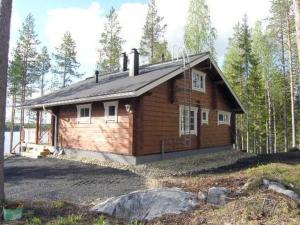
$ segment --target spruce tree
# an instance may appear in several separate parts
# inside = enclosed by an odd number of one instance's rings
[[[216,35],[216,29],[212,26],[210,17],[209,13],[209,9],[207,5],[206,0],[190,0],[187,21],[185,27],[184,41],[186,47],[191,54],[195,54],[200,53],[206,51],[210,51],[212,56],[216,57],[215,45]]]
[[[140,44],[140,52],[141,56],[144,56],[151,63],[156,63],[161,61],[162,55],[169,56],[170,54],[168,51],[167,46],[167,42],[168,41],[164,40],[164,35],[167,25],[163,23],[163,17],[159,16],[155,0],[150,0],[148,4],[148,8],[147,13],[146,20],[145,24],[143,28],[143,35]]]
[[[111,8],[110,12],[109,13],[106,17],[106,22],[104,26],[104,30],[101,35],[100,44],[101,46],[99,50],[99,55],[98,68],[103,72],[111,72],[119,70],[120,67],[119,60],[122,50],[122,45],[124,42],[120,35],[121,31],[121,27],[118,20],[118,16],[117,13],[114,8]]]
[[[55,47],[55,52],[53,55],[55,64],[53,68],[52,72],[60,78],[61,78],[61,82],[60,87],[65,87],[69,85],[72,81],[73,78],[79,78],[84,74],[82,74],[77,71],[81,64],[77,61],[76,56],[77,55],[76,48],[76,44],[72,37],[70,32],[68,30],[63,36],[62,42],[59,47]]]

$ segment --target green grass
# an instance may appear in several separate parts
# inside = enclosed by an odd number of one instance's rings
[[[95,220],[93,223],[93,225],[107,225],[106,221],[103,215],[102,215],[96,219]]]
[[[82,217],[83,216],[79,215],[72,214],[66,217],[60,217],[54,221],[53,221],[49,224],[54,225],[75,225],[79,223],[82,219]]]
[[[41,219],[37,217],[34,217],[26,221],[26,225],[41,225],[42,223]]]
[[[292,164],[274,163],[270,163],[272,164],[257,166],[259,167],[249,169],[245,172],[249,175],[253,177],[261,177],[268,178],[272,180],[278,181],[286,185],[292,186],[294,190],[300,194],[300,164]]]

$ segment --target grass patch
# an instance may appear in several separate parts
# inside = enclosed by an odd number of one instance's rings
[[[292,164],[274,163],[270,163],[272,164],[262,165],[255,168],[247,169],[246,174],[252,177],[262,177],[277,181],[289,186],[291,186],[299,195],[300,193],[300,164]]]
[[[78,215],[72,214],[66,217],[60,217],[57,219],[49,223],[49,225],[75,225],[79,223],[82,219],[82,215]]]

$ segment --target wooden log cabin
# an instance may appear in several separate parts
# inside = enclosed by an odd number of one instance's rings
[[[23,106],[39,113],[44,110],[52,113],[51,138],[50,144],[68,154],[80,157],[106,159],[133,164],[142,163],[160,159],[221,150],[232,148],[235,141],[235,115],[246,112],[241,103],[229,85],[215,61],[211,58],[209,53],[205,53],[194,55],[181,59],[149,65],[139,66],[139,54],[135,48],[130,52],[130,60],[129,69],[127,69],[128,56],[123,52],[121,71],[102,75],[96,72],[94,76],[42,97],[27,101]]]

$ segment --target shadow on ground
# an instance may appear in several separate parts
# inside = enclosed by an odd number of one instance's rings
[[[197,173],[199,173],[203,174],[208,173],[220,173],[237,172],[242,170],[272,163],[296,164],[300,163],[300,151],[298,152],[281,153],[273,154],[264,154],[242,158],[238,160],[234,163],[229,165],[223,166],[216,168],[201,171]]]

